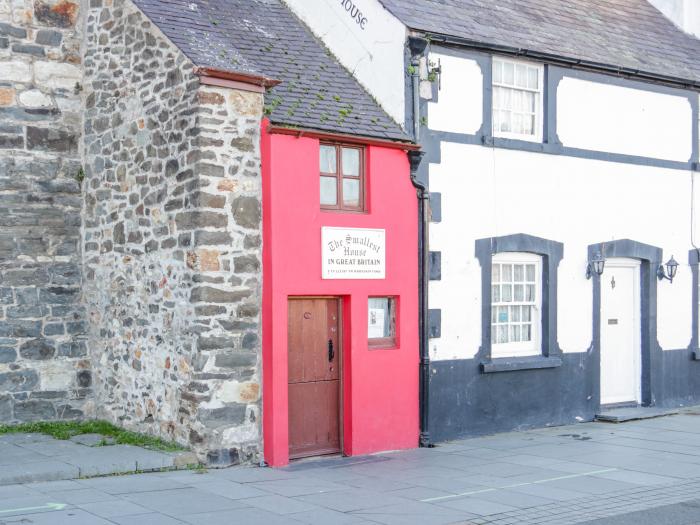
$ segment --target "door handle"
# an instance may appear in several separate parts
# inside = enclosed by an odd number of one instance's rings
[[[332,339],[328,339],[328,362],[332,362],[334,358],[334,352],[333,343]]]

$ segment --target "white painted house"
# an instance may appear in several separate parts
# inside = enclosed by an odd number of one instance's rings
[[[700,363],[695,358],[698,345],[698,228],[700,49],[700,13],[694,0],[505,0],[487,3],[475,0],[285,0],[395,119],[416,133],[426,155],[416,175],[429,186],[432,215],[429,231],[430,266],[428,291],[430,380],[424,383],[423,439],[435,441],[490,432],[590,420],[606,405],[673,407],[700,402]]]

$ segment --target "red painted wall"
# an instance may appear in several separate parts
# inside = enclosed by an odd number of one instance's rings
[[[345,455],[357,455],[379,451],[417,447],[419,432],[418,409],[418,367],[417,202],[415,190],[410,182],[408,160],[405,151],[369,145],[366,151],[368,213],[322,212],[319,205],[319,143],[317,139],[267,133],[267,123],[263,123],[262,144],[263,202],[263,415],[265,460],[269,465],[280,466],[288,463],[287,361],[287,302],[289,296],[329,295],[342,297],[344,342],[343,354],[343,444]],[[322,226],[365,228],[382,228],[386,230],[386,280],[321,280],[321,230]],[[395,296],[399,298],[397,332],[400,347],[388,350],[369,350],[367,343],[367,301],[369,296]]]

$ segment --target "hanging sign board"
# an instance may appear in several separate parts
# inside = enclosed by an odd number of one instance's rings
[[[386,233],[384,229],[370,229],[322,227],[322,279],[385,279],[386,255]]]

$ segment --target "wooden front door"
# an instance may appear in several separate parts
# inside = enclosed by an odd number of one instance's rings
[[[293,458],[338,453],[341,449],[340,434],[340,372],[339,299],[313,298],[289,299],[288,312],[288,334],[289,368],[288,372],[289,456]]]

